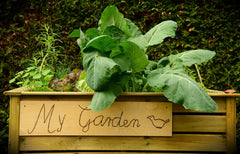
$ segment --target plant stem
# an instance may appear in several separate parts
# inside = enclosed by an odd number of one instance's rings
[[[147,81],[142,90],[142,92],[144,92],[148,85],[149,85]]]
[[[197,64],[194,64],[197,71],[197,72],[199,79],[200,82],[203,86],[203,84],[200,72],[199,71]]]
[[[129,92],[129,80],[125,86],[126,90],[126,92]]]
[[[45,60],[48,55],[48,52],[44,57],[41,64],[39,72],[41,75],[41,73],[43,66]]]
[[[133,92],[135,92],[135,76],[134,72],[132,72],[132,76],[133,88]]]

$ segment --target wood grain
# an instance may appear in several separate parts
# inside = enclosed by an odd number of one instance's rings
[[[92,95],[95,93],[93,92],[55,92],[33,91],[26,91],[29,90],[25,87],[20,87],[22,88],[17,88],[12,90],[6,91],[5,90],[4,95],[33,95],[31,96],[38,95],[72,95],[72,96],[77,95]],[[120,96],[163,96],[163,93],[161,92],[124,92],[120,94],[122,95]],[[211,96],[218,97],[240,97],[240,94],[238,93],[228,94],[221,91],[211,90],[210,91],[208,94]]]
[[[200,115],[174,115],[173,118],[173,132],[183,132],[187,133],[192,132],[198,132],[204,133],[202,132],[209,133],[226,133],[226,116],[218,116]]]
[[[87,95],[77,96],[66,96],[56,95],[52,96],[46,95],[48,96],[22,96],[21,99],[23,101],[41,101],[43,102],[48,101],[52,101],[67,102],[65,101],[79,102],[88,101],[89,103],[90,104],[92,96]],[[131,96],[133,97],[125,96],[121,96],[115,101],[120,102],[127,102],[125,101],[132,102],[167,102],[167,100],[165,97],[161,96],[153,96],[155,97],[148,96],[150,97],[144,96]],[[214,101],[217,103],[218,107],[218,109],[212,113],[210,113],[209,114],[220,113],[226,113],[226,98],[222,97],[213,97]],[[180,104],[174,104],[174,102],[172,107],[173,113],[201,113],[208,114],[209,113],[202,112],[191,110],[187,110]]]
[[[85,102],[86,106],[90,104],[93,93],[69,92],[29,92],[22,88],[4,92],[5,95],[10,95],[9,144],[9,154],[14,154],[19,152],[24,153],[57,153],[57,152],[69,154],[77,153],[90,154],[96,152],[100,154],[105,153],[119,153],[134,154],[139,152],[144,153],[153,153],[157,152],[164,153],[207,153],[211,152],[220,153],[236,153],[236,99],[240,94],[227,94],[215,91],[209,94],[218,105],[218,109],[212,113],[201,112],[184,109],[182,105],[170,103],[162,93],[122,93],[116,100],[111,107],[120,104],[129,103],[132,111],[128,111],[131,116],[137,112],[139,116],[143,116],[146,112],[145,110],[153,109],[154,115],[161,110],[154,110],[152,104],[161,104],[160,102],[166,103],[172,105],[171,120],[173,135],[168,137],[145,134],[140,134],[140,136],[128,135],[116,131],[110,136],[95,136],[96,132],[87,136],[81,136],[78,134],[59,134],[51,136],[37,132],[38,133],[27,136],[22,132],[22,128],[29,129],[32,124],[31,120],[35,121],[40,109],[45,110],[45,114],[39,114],[44,125],[44,129],[57,132],[62,129],[67,129],[71,130],[75,125],[67,124],[62,128],[60,127],[64,120],[65,111],[70,107],[70,111],[74,114],[69,119],[79,121],[79,106],[72,108],[73,104],[78,105]],[[49,125],[49,120],[55,116],[55,123],[53,122]],[[123,119],[129,119],[129,118],[122,114]],[[121,111],[115,117],[121,117]],[[148,127],[144,131],[152,132]],[[62,104],[61,109],[57,109],[57,106]],[[23,108],[31,107],[26,112]],[[125,132],[133,133],[132,129]],[[32,108],[39,108],[37,112]],[[91,115],[85,116],[92,119]],[[109,110],[107,117],[111,115]],[[44,103],[46,109],[42,108]],[[117,107],[114,112],[116,112],[119,107]],[[50,112],[58,110],[60,112]],[[64,114],[56,114],[61,112]],[[31,108],[32,105],[36,107]],[[138,108],[140,105],[140,111]],[[21,122],[19,124],[19,118]],[[104,132],[110,132],[108,130]]]
[[[32,136],[39,135],[52,135],[91,136],[172,136],[172,103],[168,102],[122,102],[115,102],[110,108],[100,111],[94,111],[87,108],[90,104],[90,100],[86,101],[78,100],[80,101],[41,101],[34,100],[30,101],[21,101],[20,110],[20,136],[24,136],[28,135]]]
[[[99,151],[104,150],[108,150],[112,151],[117,150],[124,150],[129,151],[127,150],[135,151],[133,150],[141,151],[145,150],[156,151],[205,151],[226,152],[226,141],[224,135],[216,135],[194,134],[173,134],[173,137],[21,137],[20,148],[21,151],[40,151],[63,150],[97,150]]]
[[[227,104],[227,115],[226,113],[227,117],[226,123],[227,135],[226,133],[227,146],[228,152],[229,154],[236,153],[237,148],[236,145],[236,103],[235,98],[227,98],[226,102]]]
[[[17,154],[19,150],[19,111],[20,97],[12,96],[10,98],[10,116],[9,121],[10,125],[9,126],[9,136],[8,149],[8,153],[11,154]]]

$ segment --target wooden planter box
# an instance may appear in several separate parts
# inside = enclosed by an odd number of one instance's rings
[[[116,153],[120,152],[127,153],[191,153],[208,153],[212,152],[219,153],[234,153],[236,149],[236,99],[240,94],[208,93],[218,105],[218,110],[212,113],[201,112],[186,110],[181,105],[177,105],[170,102],[164,97],[162,93],[124,93],[119,96],[114,104],[109,108],[99,112],[87,110],[85,107],[90,104],[93,93],[71,92],[27,92],[20,88],[9,91],[3,93],[10,96],[9,144],[9,153],[53,153],[61,152],[70,153]],[[159,126],[150,119],[162,122]]]

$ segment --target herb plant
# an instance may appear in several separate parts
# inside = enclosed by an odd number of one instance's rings
[[[60,51],[61,47],[57,45],[56,46],[57,42],[62,42],[56,37],[60,37],[55,33],[54,33],[48,24],[44,24],[43,27],[42,32],[38,35],[37,40],[38,38],[38,45],[41,49],[37,51],[34,52],[33,60],[29,60],[30,64],[29,65],[31,66],[22,71],[19,71],[14,78],[9,81],[9,83],[13,83],[17,80],[16,84],[20,85],[24,87],[27,86],[29,90],[36,91],[53,91],[52,89],[48,88],[48,85],[54,76],[56,72],[56,68],[58,60],[58,56],[60,55]]]
[[[132,22],[128,19],[124,18],[115,6],[108,6],[103,12],[101,18],[98,23],[99,27],[97,28],[90,28],[85,33],[80,29],[74,30],[68,37],[80,37],[77,41],[83,55],[83,66],[86,72],[86,81],[90,88],[94,90],[95,92],[90,105],[89,108],[98,111],[109,107],[120,93],[124,91],[130,92],[142,91],[155,89],[161,89],[165,96],[171,101],[177,104],[181,104],[187,109],[202,111],[212,112],[217,109],[217,105],[198,83],[188,76],[184,68],[196,64],[200,64],[209,60],[215,55],[215,52],[201,49],[188,51],[173,55],[161,58],[158,62],[150,61],[146,53],[148,47],[156,45],[163,42],[165,38],[170,37],[174,38],[177,27],[177,23],[170,20],[161,22],[148,31],[146,34],[142,34],[139,28]]]

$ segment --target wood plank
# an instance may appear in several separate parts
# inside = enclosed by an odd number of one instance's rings
[[[115,102],[110,108],[100,111],[94,111],[87,108],[91,101],[39,101],[21,101],[20,110],[20,136],[48,135],[55,136],[53,135],[88,136],[172,136],[172,103],[166,102],[150,102],[152,103],[144,102]]]
[[[93,96],[86,95],[82,95],[84,96],[22,96],[22,99],[20,100],[27,101],[36,101],[36,100],[45,102],[46,101],[77,101],[75,102],[84,101],[89,101],[90,104],[92,97]],[[164,97],[162,96],[160,97],[155,97],[139,96],[137,97],[121,96],[115,101],[120,102],[127,102],[125,101],[134,102],[161,102],[161,101],[165,102],[169,101]],[[213,97],[214,101],[218,104],[218,109],[211,114],[218,113],[226,113],[226,99],[223,97]],[[174,104],[173,102],[173,113],[199,113],[197,114],[202,113],[206,114],[206,112],[202,112],[190,110],[186,110],[181,104]]]
[[[161,101],[165,102],[169,101],[163,96],[134,96],[130,97],[128,96],[122,95],[117,98],[117,100],[118,102],[131,101],[151,102],[161,102]],[[212,113],[209,114],[215,114],[221,113],[225,114],[226,112],[226,98],[222,97],[215,97],[214,95],[213,99],[217,104],[218,105],[218,109]],[[202,113],[206,114],[208,112],[203,112],[191,110],[187,110],[181,105],[183,104],[174,104],[173,102],[173,113],[198,113],[196,114]]]
[[[173,115],[173,132],[203,132],[225,133],[226,131],[226,116],[221,116],[203,115]]]
[[[22,88],[17,88],[12,90],[6,91],[3,93],[6,95],[46,95],[73,95],[92,95],[95,93],[91,92],[49,92],[39,91],[41,92],[35,91],[27,91],[27,88],[25,87],[20,87]],[[124,92],[120,94],[123,96],[163,96],[163,93],[161,92]],[[208,94],[211,96],[218,97],[240,97],[240,95],[239,93],[227,94],[221,91],[211,90],[210,91]]]
[[[81,150],[94,150],[103,151],[108,150],[112,151],[117,150],[124,150],[129,151],[127,150],[135,151],[133,150],[142,151],[174,151],[178,152],[189,151],[189,152],[194,151],[205,152],[203,151],[222,152],[226,152],[226,140],[225,135],[219,135],[191,134],[173,134],[173,137],[20,137],[20,151],[44,151],[65,150],[63,151],[72,150],[76,150],[74,151]]]
[[[46,95],[42,96],[22,96],[22,100],[25,101],[32,101],[36,100],[41,101],[87,101],[91,102],[92,96],[93,95],[84,95],[76,96],[78,95],[71,96],[53,95]],[[119,96],[116,100],[116,102],[124,102],[128,101],[133,102],[168,102],[168,101],[165,97],[161,96],[153,96],[155,97],[147,96]]]
[[[227,146],[228,152],[229,154],[236,153],[237,148],[236,145],[236,102],[235,98],[227,98],[226,102],[227,104],[227,115],[226,113],[227,117],[226,126],[227,132],[226,136],[227,140]]]
[[[11,154],[17,154],[19,150],[19,109],[20,97],[12,96],[10,98],[10,110],[9,127],[9,136],[8,149],[8,153]]]
[[[214,97],[213,100],[217,103],[218,107],[218,109],[211,114],[218,113],[226,113],[226,98],[222,97]],[[173,113],[205,113],[207,112],[203,112],[191,110],[187,110],[180,104],[173,104]]]

